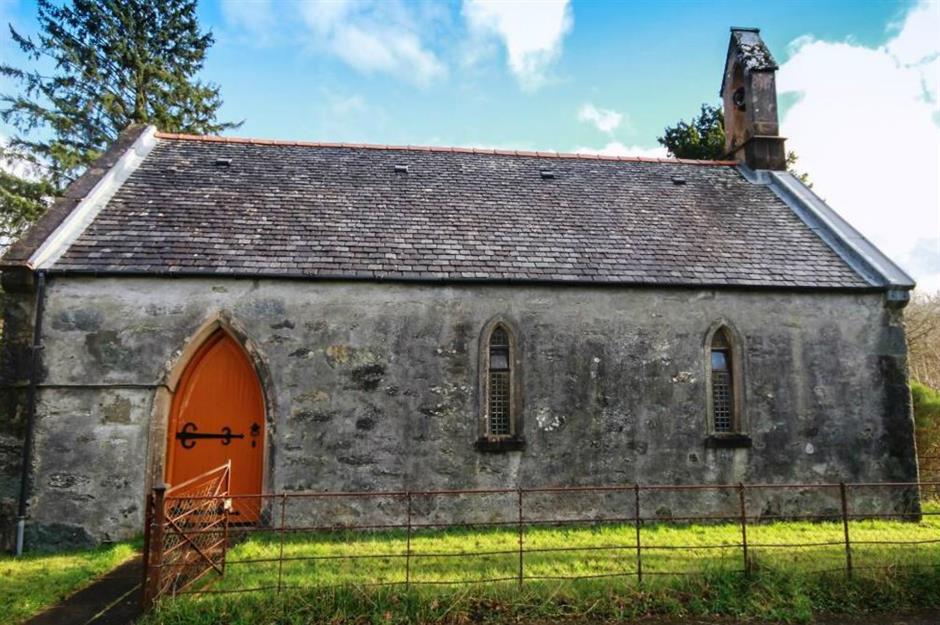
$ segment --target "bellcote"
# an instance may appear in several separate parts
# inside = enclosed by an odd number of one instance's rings
[[[720,95],[722,99],[728,156],[755,169],[786,170],[785,139],[779,135],[775,73],[778,67],[772,55],[760,36],[759,29],[732,27],[730,40]]]

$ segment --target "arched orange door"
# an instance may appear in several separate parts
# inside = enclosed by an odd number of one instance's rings
[[[217,330],[200,348],[185,369],[173,399],[168,430],[167,458],[165,478],[170,485],[176,485],[217,467],[230,460],[232,464],[231,491],[232,495],[261,493],[264,450],[265,413],[262,389],[255,370],[243,349],[224,330]],[[260,500],[237,499],[233,501],[235,513],[245,522],[256,521]]]

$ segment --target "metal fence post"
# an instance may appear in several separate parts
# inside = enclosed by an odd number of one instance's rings
[[[141,604],[145,610],[147,609],[146,600],[146,592],[149,574],[149,569],[151,545],[151,526],[153,522],[154,506],[154,497],[153,493],[149,493],[146,498],[145,509],[145,519],[142,554],[142,569],[141,592],[140,598]]]
[[[523,491],[520,486],[517,491],[518,497],[518,536],[519,552],[518,575],[518,583],[521,589],[523,584],[524,566],[524,556],[523,501]]]
[[[221,502],[221,513],[223,517],[223,537],[222,548],[221,571],[222,576],[224,576],[226,567],[227,557],[227,552],[230,545],[230,536],[229,532],[230,528],[230,513],[232,509],[233,503],[231,496],[231,459],[226,464],[223,481],[224,483],[223,496]],[[259,499],[259,510],[262,503]]]
[[[227,490],[221,501],[221,513],[223,517],[223,535],[222,542],[221,573],[224,577],[226,568],[227,556],[227,552],[230,545],[229,524],[229,514],[231,506],[230,504],[231,500],[228,496],[231,493]]]
[[[410,586],[410,574],[411,552],[412,524],[412,496],[410,491],[406,491],[407,507],[406,552],[405,556],[406,558],[406,577],[405,584],[407,590]]]
[[[640,486],[636,482],[634,487],[635,501],[635,512],[634,519],[635,523],[636,545],[636,560],[638,584],[642,584],[643,575],[642,570],[641,530],[640,505]]]
[[[844,482],[840,482],[840,487],[841,509],[843,525],[846,560],[846,575],[851,580],[853,573],[853,567],[851,546],[849,530],[848,517],[847,486]]]
[[[282,589],[282,574],[284,558],[284,538],[286,521],[285,520],[287,496],[287,492],[283,492],[281,498],[280,528],[279,530],[280,540],[278,566],[278,574],[277,593],[280,594]]]
[[[149,527],[145,530],[147,535],[146,545],[147,549],[145,573],[146,577],[143,586],[142,607],[146,611],[152,608],[160,592],[164,545],[165,507],[165,494],[168,487],[162,483],[153,487],[150,499],[152,510],[148,515],[150,522]]]
[[[744,567],[743,571],[746,578],[750,578],[750,566],[748,554],[747,531],[746,500],[745,502],[745,488],[743,482],[739,482],[738,488],[740,507],[740,520],[742,536],[742,550]]]

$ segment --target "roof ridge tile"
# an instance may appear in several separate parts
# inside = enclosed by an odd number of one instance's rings
[[[600,160],[619,162],[628,162],[693,165],[702,166],[737,166],[738,162],[729,160],[707,160],[619,155],[549,151],[514,150],[504,149],[456,146],[436,146],[402,145],[292,140],[265,139],[245,137],[225,137],[213,135],[200,135],[157,131],[155,135],[159,140],[194,141],[213,143],[322,148],[363,149],[393,151],[411,151],[455,153],[557,159]]]

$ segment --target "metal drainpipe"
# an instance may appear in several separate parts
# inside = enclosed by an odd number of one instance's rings
[[[30,466],[32,453],[38,379],[40,374],[40,355],[42,348],[42,325],[44,308],[46,273],[41,269],[37,274],[37,282],[33,338],[31,352],[30,379],[28,390],[27,403],[26,428],[23,445],[21,479],[17,521],[15,554],[19,556],[23,554],[25,525],[27,516],[27,502],[28,498]]]

